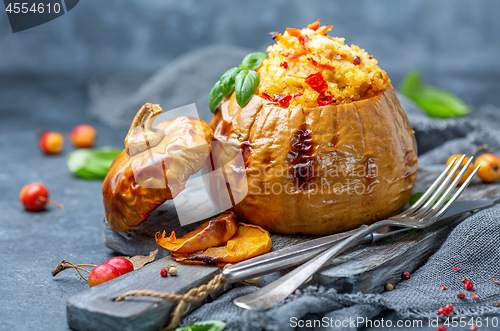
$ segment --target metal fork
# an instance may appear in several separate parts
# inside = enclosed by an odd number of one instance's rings
[[[285,299],[307,280],[329,260],[337,256],[347,249],[357,244],[366,236],[384,227],[391,226],[416,229],[427,228],[436,222],[452,205],[470,183],[480,167],[477,166],[447,203],[446,200],[472,163],[473,157],[469,159],[455,178],[454,177],[465,157],[463,154],[458,161],[454,159],[416,203],[405,211],[388,219],[376,223],[354,234],[337,245],[333,247],[275,281],[254,292],[235,299],[233,304],[246,309],[268,309]]]

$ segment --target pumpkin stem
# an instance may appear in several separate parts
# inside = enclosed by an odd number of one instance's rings
[[[158,144],[161,141],[165,134],[162,129],[153,128],[152,126],[157,116],[162,112],[162,108],[157,104],[145,103],[137,113],[132,123],[124,142],[127,154],[132,156]]]

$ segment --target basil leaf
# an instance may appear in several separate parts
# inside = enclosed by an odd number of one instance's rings
[[[222,93],[225,97],[229,97],[233,92],[235,87],[235,79],[237,75],[242,69],[238,67],[235,67],[228,70],[224,73],[220,79],[220,88],[222,92]]]
[[[461,99],[450,93],[441,89],[426,85],[420,78],[420,72],[413,70],[404,79],[401,85],[400,89],[403,94],[411,99],[425,111],[431,117],[445,118],[462,116],[469,114],[471,110],[470,106],[465,105]]]
[[[217,81],[216,83],[210,92],[209,97],[209,104],[211,112],[214,113],[217,108],[222,100],[224,96],[221,91],[220,86],[220,81]]]
[[[226,328],[226,323],[222,321],[213,320],[211,321],[207,321],[197,322],[190,326],[177,328],[173,331],[221,331]]]
[[[104,148],[86,149],[79,149],[69,153],[67,156],[67,165],[70,171],[79,177],[87,179],[104,179],[113,161],[122,151],[118,149],[109,147],[102,147]]]
[[[191,330],[194,331],[221,331],[226,328],[226,323],[222,321],[219,321],[213,320],[211,321],[204,321],[195,323],[191,326]]]
[[[421,192],[418,192],[414,194],[410,197],[409,204],[410,206],[414,205],[423,195],[425,193]],[[444,203],[448,202],[451,198],[451,196],[448,196]],[[437,202],[442,196],[442,194],[441,194],[436,201]],[[428,201],[428,199],[424,202],[424,203]]]
[[[250,100],[257,90],[260,82],[260,78],[257,72],[251,70],[243,69],[237,74],[235,81],[235,86],[236,100],[239,106],[243,108]]]
[[[424,193],[422,192],[418,192],[414,194],[410,197],[409,201],[409,205],[411,206],[415,204],[420,198]]]
[[[249,70],[254,70],[258,68],[262,63],[263,60],[268,57],[266,53],[260,52],[257,52],[249,54],[243,59],[241,66]]]

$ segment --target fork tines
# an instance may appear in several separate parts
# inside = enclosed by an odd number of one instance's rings
[[[413,220],[426,221],[432,218],[433,220],[437,219],[443,215],[461,194],[470,183],[480,167],[478,164],[456,192],[450,197],[451,192],[457,187],[471,165],[473,157],[468,158],[467,162],[461,167],[466,157],[465,153],[459,159],[455,158],[453,160],[420,198],[417,202],[404,212],[391,218],[409,218]],[[455,175],[460,168],[458,175]]]

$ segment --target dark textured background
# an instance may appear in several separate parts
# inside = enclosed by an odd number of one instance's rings
[[[63,258],[80,263],[102,263],[112,254],[102,243],[102,207],[99,181],[87,181],[73,177],[66,168],[64,154],[53,156],[42,155],[37,146],[37,131],[44,128],[68,133],[75,124],[88,123],[95,125],[99,132],[98,146],[121,146],[127,128],[115,129],[99,123],[89,116],[88,85],[100,77],[131,77],[132,82],[140,82],[183,54],[211,44],[231,45],[262,51],[271,42],[267,34],[271,31],[283,31],[285,27],[302,27],[318,18],[325,24],[334,26],[331,35],[346,37],[346,43],[358,44],[376,57],[397,86],[405,73],[414,68],[422,70],[424,80],[458,94],[468,103],[478,106],[488,103],[500,105],[497,96],[500,89],[500,40],[498,36],[500,29],[500,2],[495,0],[401,1],[218,1],[112,0],[102,1],[82,0],[72,11],[53,21],[30,30],[12,34],[5,13],[0,13],[0,277],[0,330],[66,330],[65,303],[67,297],[87,287],[70,270],[53,279],[49,271]],[[38,180],[48,186],[54,199],[68,205],[64,212],[50,206],[44,212],[32,213],[24,211],[18,202],[18,193],[23,185]],[[207,104],[197,105],[201,114],[207,114]],[[73,149],[67,143],[65,153]],[[393,313],[382,316],[394,318]]]

